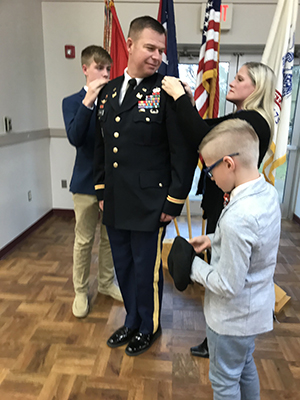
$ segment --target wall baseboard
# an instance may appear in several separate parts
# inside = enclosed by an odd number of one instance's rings
[[[73,209],[52,209],[31,226],[25,231],[17,237],[11,242],[3,248],[0,251],[0,260],[2,259],[9,253],[14,249],[14,247],[22,241],[34,231],[39,227],[48,219],[53,215],[68,217],[72,218],[76,216]],[[293,214],[293,221],[294,221],[300,225],[300,219],[297,215]]]
[[[53,209],[52,212],[54,215],[61,216],[71,217],[75,217],[75,214],[73,209]]]
[[[70,209],[53,209],[48,212],[36,222],[27,229],[21,234],[18,236],[12,241],[0,250],[0,260],[2,259],[15,248],[15,246],[19,244],[21,242],[34,231],[38,228],[48,219],[53,215],[71,217],[75,217],[74,210]]]
[[[293,221],[294,221],[300,225],[300,219],[297,215],[293,214]]]

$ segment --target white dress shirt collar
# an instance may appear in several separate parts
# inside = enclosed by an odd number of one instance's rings
[[[244,190],[251,185],[256,183],[259,179],[260,180],[265,178],[260,174],[260,176],[256,179],[249,181],[238,186],[233,189],[230,195],[230,201],[239,193]]]
[[[124,80],[121,87],[119,99],[119,104],[121,104],[123,100],[127,89],[128,83],[129,80],[133,78],[128,74],[127,70],[127,66],[126,69],[124,71]],[[143,79],[144,78],[135,78],[137,82],[136,86],[138,86]]]

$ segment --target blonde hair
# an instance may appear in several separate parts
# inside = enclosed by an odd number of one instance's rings
[[[203,156],[215,160],[234,153],[239,153],[239,159],[241,164],[246,167],[257,167],[259,155],[259,139],[253,127],[247,121],[236,118],[224,121],[219,124],[210,131],[203,139],[199,147],[199,151]]]
[[[274,109],[275,87],[275,75],[272,69],[266,65],[261,63],[255,62],[248,62],[243,65],[247,67],[248,74],[253,83],[255,87],[254,91],[247,97],[243,103],[243,110],[254,110],[260,113],[264,117],[268,124],[270,128],[271,133],[270,142],[271,143],[273,137],[274,129]]]

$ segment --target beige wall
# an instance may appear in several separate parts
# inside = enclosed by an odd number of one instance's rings
[[[100,0],[78,1],[0,0],[0,126],[0,249],[6,245],[40,218],[52,208],[72,208],[72,199],[67,189],[62,189],[60,185],[61,179],[66,179],[69,184],[74,158],[74,150],[69,144],[65,135],[61,110],[62,98],[80,89],[84,82],[80,64],[80,50],[91,43],[102,44],[104,3]],[[246,49],[250,46],[261,49],[266,40],[277,2],[276,0],[230,0],[234,7],[232,28],[230,32],[222,33],[221,46],[227,50]],[[177,40],[179,45],[190,45],[199,48],[201,35],[199,25],[201,0],[175,1]],[[116,0],[115,4],[121,25],[126,35],[129,23],[132,18],[145,14],[157,16],[159,1]],[[73,44],[76,48],[76,57],[73,61],[64,58],[64,44]],[[3,134],[3,116],[12,117],[13,132],[7,135]],[[296,34],[296,44],[300,45],[300,28],[299,23]],[[32,190],[32,201],[28,202],[28,190]],[[49,132],[57,137],[46,138]]]
[[[48,1],[42,3],[44,43],[46,71],[48,115],[50,128],[63,128],[63,122],[60,108],[61,98],[77,90],[84,82],[80,67],[80,51],[86,46],[93,43],[102,45],[103,39],[104,13],[104,5],[103,1],[75,2],[66,2]],[[233,51],[237,49],[242,50],[251,47],[262,49],[266,41],[276,7],[277,1],[252,1],[233,1],[233,13],[232,30],[221,33],[221,53],[222,47]],[[200,21],[201,1],[175,1],[175,11],[177,38],[177,42],[179,46],[188,44],[198,48],[201,40]],[[158,1],[141,2],[120,0],[115,2],[117,12],[123,31],[126,37],[130,21],[137,16],[147,14],[156,18],[158,10]],[[76,58],[72,60],[64,58],[64,44],[74,44],[76,49]],[[300,27],[297,28],[296,43],[300,45]]]
[[[12,120],[13,128],[15,132],[19,132],[43,129],[48,127],[46,96],[46,82],[43,45],[43,36],[41,2],[40,0],[1,0],[0,5],[0,72],[0,134],[3,133],[3,116],[9,116]]]
[[[0,133],[0,249],[27,229],[52,208],[49,147],[49,136],[47,112],[46,83],[43,44],[42,13],[40,0],[0,0],[0,7]],[[13,133],[3,136],[3,115],[12,118]],[[28,190],[32,192],[32,201],[28,201]]]

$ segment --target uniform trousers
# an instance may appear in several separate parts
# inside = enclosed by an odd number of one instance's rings
[[[207,325],[206,331],[208,342],[210,361],[209,378],[211,382],[214,393],[214,400],[260,400],[260,390],[259,379],[255,363],[253,358],[253,354],[255,347],[255,341],[256,335],[246,336],[242,336],[220,335],[215,332]]]
[[[162,243],[165,233],[165,227],[160,228],[154,232],[147,232],[124,230],[117,229],[107,226],[117,278],[124,302],[125,308],[127,313],[125,321],[125,326],[132,329],[137,329],[142,333],[147,334],[156,332],[160,325],[160,321],[163,287],[163,276],[161,256]]]
[[[99,220],[99,203],[96,196],[84,194],[73,194],[73,198],[75,215],[75,238],[73,250],[73,284],[76,295],[80,293],[88,294],[89,286],[89,281],[91,258],[92,250],[97,224]],[[100,241],[98,259],[98,290],[108,287],[113,284],[115,276],[112,255],[106,228],[102,223],[102,212],[100,209]]]

